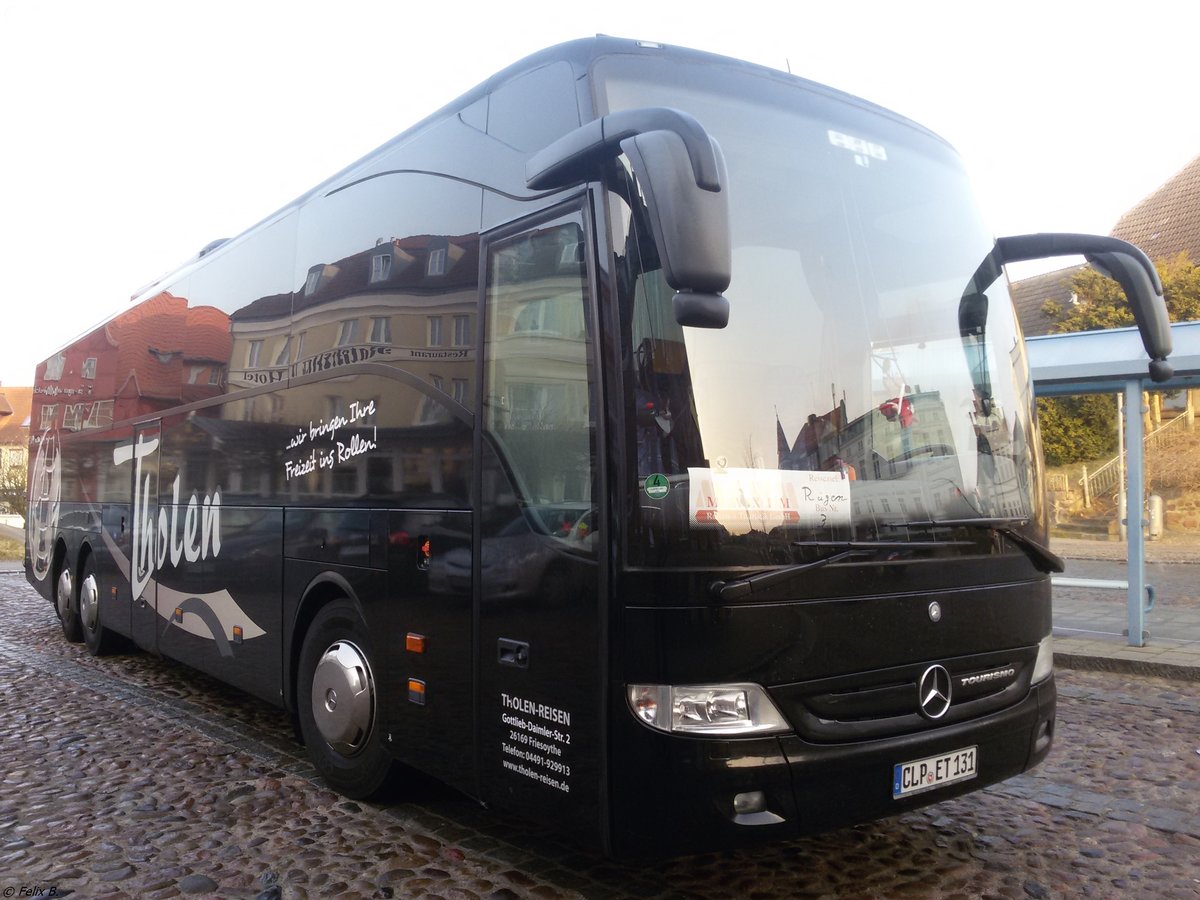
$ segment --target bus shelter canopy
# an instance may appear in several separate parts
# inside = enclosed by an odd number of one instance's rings
[[[1124,393],[1126,411],[1141,409],[1143,389],[1150,386],[1147,369],[1149,360],[1136,327],[1101,331],[1059,334],[1034,337],[1027,340],[1028,355],[1035,392],[1039,396],[1059,396],[1090,393]],[[1145,638],[1145,545],[1142,527],[1127,527],[1127,582],[1111,584],[1126,588],[1128,593],[1128,644],[1141,647]],[[1169,360],[1175,371],[1168,382],[1152,384],[1155,391],[1200,387],[1200,321],[1171,325],[1173,351]],[[1125,414],[1126,478],[1125,487],[1128,511],[1141,511],[1144,506],[1144,436],[1142,416]]]

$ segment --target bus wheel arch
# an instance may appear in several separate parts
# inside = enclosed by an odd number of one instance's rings
[[[347,592],[333,592],[322,584],[318,589],[324,601],[302,607],[311,617],[301,635],[299,621],[297,628],[299,651],[295,672],[295,705],[300,732],[311,760],[331,787],[352,799],[366,799],[381,794],[392,780],[395,763],[384,743],[379,722],[379,701],[376,665],[378,658],[357,603]]]
[[[295,717],[300,703],[299,684],[300,658],[305,640],[313,622],[323,607],[333,602],[345,599],[357,604],[357,597],[348,582],[337,573],[325,572],[315,578],[305,587],[293,619],[290,642],[287,654],[285,680],[285,706]]]
[[[65,639],[72,643],[80,643],[85,639],[79,614],[76,579],[69,561],[66,544],[60,539],[56,542],[52,560],[51,571],[53,598],[56,612],[59,617]]]

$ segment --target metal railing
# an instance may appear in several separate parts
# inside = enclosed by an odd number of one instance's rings
[[[1118,489],[1123,477],[1122,456],[1119,454],[1092,472],[1084,465],[1079,483],[1083,491],[1085,507],[1090,508],[1092,498]],[[1145,437],[1143,443],[1145,450],[1167,450],[1182,439],[1182,433],[1189,420],[1189,415],[1181,414],[1166,422]]]

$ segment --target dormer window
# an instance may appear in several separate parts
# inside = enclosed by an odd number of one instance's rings
[[[447,252],[445,248],[432,249],[428,255],[427,272],[427,276],[441,276],[445,274]]]
[[[337,266],[325,264],[312,266],[308,271],[304,291],[306,297],[312,295],[329,284],[338,274],[339,270]]]
[[[82,378],[92,380],[96,379],[97,363],[97,358],[91,357],[84,360],[82,368]]]
[[[370,278],[370,283],[374,284],[388,280],[391,274],[393,257],[391,252],[378,254],[372,257],[372,262]]]
[[[304,290],[304,296],[310,296],[316,292],[319,287],[324,268],[324,266],[313,266],[308,273]]]

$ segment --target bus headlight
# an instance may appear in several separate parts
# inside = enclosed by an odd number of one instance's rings
[[[1036,684],[1048,678],[1053,673],[1053,644],[1052,635],[1048,635],[1039,642],[1038,651],[1030,683]]]
[[[648,726],[664,732],[716,736],[758,735],[790,731],[790,727],[762,688],[753,684],[728,684],[724,685],[673,686],[667,685],[628,685],[627,692],[629,706],[635,717]]]

